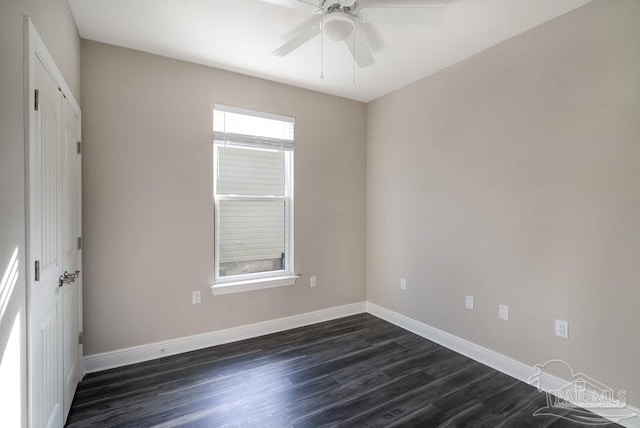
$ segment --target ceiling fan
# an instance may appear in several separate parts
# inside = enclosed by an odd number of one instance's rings
[[[321,33],[333,41],[344,41],[360,68],[367,67],[375,62],[367,41],[361,30],[366,28],[366,25],[381,23],[407,25],[437,25],[442,22],[444,15],[444,7],[436,7],[419,6],[411,7],[385,7],[369,5],[370,1],[363,0],[291,0],[261,0],[261,1],[303,11],[314,14],[315,15],[301,26],[301,30],[290,40],[271,53],[276,56],[284,57]]]

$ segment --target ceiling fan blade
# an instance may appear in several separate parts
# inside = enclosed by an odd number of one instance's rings
[[[378,29],[375,25],[366,24],[364,23],[358,22],[358,29],[362,34],[371,50],[375,52],[383,50],[386,46],[382,37]]]
[[[322,13],[323,9],[318,4],[311,1],[299,0],[260,0],[263,2],[269,3],[293,9],[305,11],[311,13]]]
[[[272,55],[276,56],[283,57],[287,55],[299,47],[319,34],[320,34],[320,28],[319,21],[322,19],[318,19],[316,24],[304,30],[290,40],[279,48],[272,52]]]
[[[425,7],[429,6],[434,7],[452,3],[457,0],[359,0],[358,3],[360,9],[375,7]]]
[[[362,9],[358,15],[361,21],[365,23],[379,23],[402,24],[425,25],[437,25],[441,23],[444,17],[445,8],[441,7],[373,7],[371,8]]]
[[[308,19],[298,25],[297,25],[290,30],[286,31],[282,36],[284,40],[288,40],[293,38],[299,34],[315,26],[320,26],[322,21],[323,17],[322,15],[313,15]]]
[[[345,40],[347,46],[351,52],[356,62],[360,68],[366,67],[374,63],[375,60],[367,44],[365,39],[359,30],[355,30],[352,35]]]

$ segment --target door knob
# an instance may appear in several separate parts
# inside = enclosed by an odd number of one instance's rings
[[[61,287],[65,284],[70,284],[74,282],[78,277],[81,271],[77,270],[73,273],[68,273],[66,270],[59,278],[59,287]]]

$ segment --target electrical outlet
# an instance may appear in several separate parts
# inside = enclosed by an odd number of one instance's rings
[[[469,295],[466,295],[465,300],[465,308],[469,310],[473,310],[474,308],[474,297]]]
[[[499,318],[503,320],[509,320],[509,307],[506,305],[499,304]]]
[[[565,339],[568,339],[568,322],[561,320],[557,320],[556,318],[555,323],[555,335],[561,337]]]
[[[201,302],[201,292],[199,291],[193,291],[192,296],[192,304],[200,304]]]
[[[317,283],[316,276],[311,276],[310,279],[310,287],[316,287]]]
[[[400,289],[402,290],[406,290],[407,288],[407,280],[405,278],[401,278],[400,281]]]

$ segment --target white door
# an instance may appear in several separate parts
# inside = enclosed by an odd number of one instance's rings
[[[63,236],[62,240],[63,250],[63,271],[71,273],[80,272],[79,261],[79,230],[80,206],[79,202],[80,188],[80,156],[77,144],[79,140],[79,120],[66,97],[63,97],[63,175],[63,187],[62,191],[63,199]],[[63,395],[65,420],[69,411],[77,385],[80,379],[80,358],[81,352],[79,340],[80,327],[79,280],[77,279],[61,287],[63,316],[63,367],[64,391]]]
[[[62,98],[58,87],[40,61],[35,60],[35,86],[38,92],[37,108],[33,117],[33,142],[30,149],[29,194],[30,204],[29,247],[30,261],[35,270],[30,286],[29,307],[30,383],[31,426],[35,428],[46,427],[60,427],[63,423],[63,321],[61,291],[58,278],[63,272],[64,265],[63,250],[63,195],[62,164],[63,158],[62,123]]]
[[[28,96],[26,101],[28,149],[28,222],[27,226],[28,282],[28,356],[29,426],[34,428],[62,426],[70,407],[77,384],[82,374],[81,359],[83,346],[77,342],[82,326],[81,286],[76,275],[82,265],[78,239],[81,227],[80,192],[81,188],[80,155],[77,150],[80,133],[80,108],[30,20],[27,16],[24,21],[29,33],[26,39]]]

